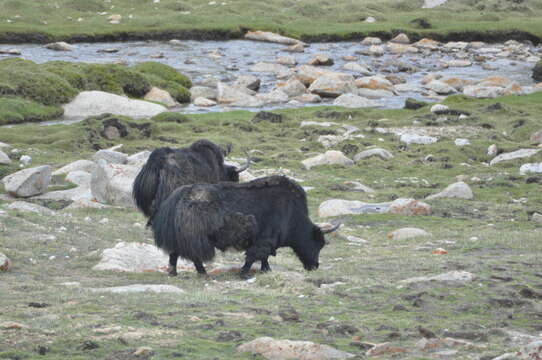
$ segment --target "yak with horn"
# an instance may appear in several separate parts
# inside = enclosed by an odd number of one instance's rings
[[[172,193],[159,209],[151,226],[154,234],[155,244],[169,255],[169,274],[175,277],[178,257],[193,261],[198,274],[207,274],[203,263],[214,258],[216,249],[223,251],[230,249],[245,251],[245,262],[240,273],[241,278],[247,278],[252,265],[257,261],[261,261],[261,271],[270,271],[268,257],[276,254],[277,248],[290,247],[307,270],[317,269],[319,265],[319,253],[326,243],[323,234],[336,231],[339,225],[324,230],[312,222],[309,217],[305,190],[292,180],[284,176],[270,176],[243,183],[194,184],[181,187]]]

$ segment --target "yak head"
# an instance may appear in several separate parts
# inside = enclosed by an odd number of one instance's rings
[[[329,233],[336,231],[339,228],[340,224],[328,229],[323,229],[315,225],[312,225],[311,233],[309,238],[304,242],[294,247],[294,251],[302,263],[305,269],[309,271],[313,270],[318,269],[319,265],[319,254],[321,250],[325,245],[326,241],[323,235]]]
[[[248,169],[250,167],[251,159],[247,152],[247,157],[246,164],[243,166],[239,168],[236,167],[231,165],[223,165],[224,167],[225,179],[223,179],[223,181],[234,182],[239,182],[239,174],[244,171]]]

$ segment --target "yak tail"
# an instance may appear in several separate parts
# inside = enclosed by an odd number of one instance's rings
[[[163,165],[163,162],[153,156],[158,150],[154,150],[151,155],[134,180],[132,192],[132,196],[138,209],[147,217],[151,217],[151,207],[159,182],[159,174],[160,170]]]
[[[213,259],[215,255],[215,249],[211,239],[223,225],[223,216],[220,210],[207,198],[199,196],[193,193],[203,187],[208,189],[208,185],[195,185],[193,186],[184,186],[174,191],[162,204],[153,219],[151,225],[154,235],[156,246],[168,253],[176,253],[181,257],[193,261],[208,261]]]

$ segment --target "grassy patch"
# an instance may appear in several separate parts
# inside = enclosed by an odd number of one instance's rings
[[[533,211],[542,212],[541,175],[519,176],[518,169],[523,162],[542,162],[542,154],[488,166],[487,147],[494,142],[503,152],[532,147],[528,135],[540,128],[539,115],[542,111],[542,93],[485,100],[450,97],[445,103],[452,108],[471,112],[469,119],[451,117],[436,126],[427,107],[416,110],[341,109],[328,106],[273,111],[283,115],[283,123],[253,122],[254,113],[240,111],[191,115],[189,121],[172,114],[137,121],[121,117],[99,117],[77,124],[42,127],[34,124],[1,129],[0,140],[32,156],[34,165],[49,164],[57,168],[74,160],[91,157],[96,148],[122,143],[122,151],[130,153],[161,146],[181,147],[201,138],[234,145],[232,159],[244,157],[243,149],[253,150],[253,174],[281,168],[313,189],[307,193],[311,217],[316,221],[343,222],[339,235],[330,236],[330,243],[322,250],[319,270],[306,273],[291,251],[282,248],[270,261],[272,273],[257,275],[253,284],[238,280],[235,274],[223,274],[204,279],[189,271],[173,279],[158,273],[134,274],[91,270],[101,257],[101,251],[123,241],[154,242],[141,214],[131,209],[59,211],[55,217],[9,211],[0,217],[0,242],[2,250],[15,264],[11,272],[2,274],[0,322],[15,321],[29,328],[3,331],[0,341],[0,358],[37,358],[40,345],[47,349],[44,359],[87,359],[124,358],[140,346],[152,346],[156,358],[220,359],[224,358],[251,359],[253,355],[236,353],[237,344],[262,336],[312,341],[333,346],[362,358],[365,352],[352,341],[353,335],[372,343],[390,342],[411,350],[402,359],[431,358],[431,354],[420,352],[414,344],[420,340],[419,325],[441,336],[465,336],[479,331],[485,338],[481,340],[466,339],[486,346],[485,351],[458,347],[458,358],[494,357],[517,350],[521,344],[508,341],[503,331],[513,330],[532,335],[539,334],[540,300],[525,295],[531,291],[540,292],[541,227],[529,219]],[[444,199],[430,201],[434,214],[416,217],[382,214],[318,218],[318,206],[325,200],[336,198],[382,203],[402,196],[423,199],[456,181],[461,174],[474,192],[474,200]],[[303,159],[326,150],[317,140],[323,132],[340,134],[340,126],[325,128],[316,126],[300,127],[302,121],[329,121],[356,126],[364,136],[340,143],[331,149],[350,151],[348,157],[373,145],[392,151],[392,160],[365,159],[350,167],[322,166],[307,171],[300,165]],[[172,284],[186,291],[181,294],[141,294],[125,296],[91,293],[88,288],[137,284]],[[396,136],[375,129],[412,127],[415,119],[425,131],[441,131],[438,142],[428,145],[403,145]],[[401,286],[400,281],[412,277],[433,275],[456,270],[474,272],[476,280],[461,286],[435,283]],[[117,122],[136,132],[116,141],[105,140],[100,134],[106,121]],[[387,238],[387,233],[401,227],[418,227],[430,232],[431,236],[398,241]],[[343,182],[356,180],[376,190],[374,194],[348,191]],[[227,253],[218,257],[218,263],[241,264],[244,256],[240,253]],[[296,310],[300,321],[285,321],[280,313]],[[471,144],[460,148],[453,143],[458,136],[468,138]],[[445,255],[434,255],[432,250],[443,247],[449,252]],[[47,308],[28,307],[29,302],[47,303]],[[78,289],[59,284],[77,281]],[[366,241],[347,241],[347,234]],[[147,126],[152,129],[146,137],[141,131]]]
[[[128,37],[135,39],[163,39],[174,37],[215,39],[241,36],[245,29],[257,29],[275,31],[308,39],[351,39],[371,33],[388,37],[400,31],[405,31],[417,37],[426,36],[461,39],[471,36],[480,39],[496,39],[504,37],[527,37],[540,39],[542,35],[542,7],[538,0],[513,1],[509,0],[461,0],[450,2],[433,9],[422,9],[423,0],[407,1],[384,0],[376,2],[367,0],[347,0],[338,2],[306,0],[297,1],[285,0],[275,0],[260,2],[237,0],[229,2],[203,3],[197,0],[163,0],[159,3],[143,1],[117,0],[112,4],[105,4],[100,1],[59,0],[55,2],[39,2],[26,4],[22,6],[15,1],[6,1],[0,4],[0,32],[6,39],[42,41],[60,39],[124,40]],[[121,24],[110,24],[106,18],[111,14],[121,14]],[[424,18],[431,26],[427,28],[414,20]],[[377,23],[364,23],[365,19],[370,16],[377,18]]]
[[[146,62],[132,68],[114,64],[92,64],[55,61],[39,64],[30,61],[17,58],[0,60],[0,124],[14,124],[23,122],[48,120],[62,116],[62,110],[58,105],[69,102],[78,92],[86,90],[99,90],[137,98],[141,98],[150,90],[151,86],[157,86],[169,91],[178,102],[186,102],[190,100],[190,91],[186,88],[191,86],[190,80],[186,77],[167,65],[151,62]]]

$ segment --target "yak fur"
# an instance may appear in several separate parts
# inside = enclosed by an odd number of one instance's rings
[[[240,275],[246,278],[254,261],[261,261],[262,272],[270,270],[267,260],[270,255],[276,255],[276,249],[283,247],[291,247],[307,271],[319,268],[318,255],[325,244],[324,234],[320,228],[310,221],[305,190],[294,181],[284,176],[271,176],[244,183],[197,184],[184,186],[174,191],[159,209],[152,224],[156,246],[170,254],[170,275],[176,275],[176,263],[178,257],[191,260],[200,274],[206,273],[202,262],[213,260],[215,253],[215,249],[224,250],[231,248],[238,250],[245,250],[246,260]]]
[[[160,206],[175,189],[181,186],[197,183],[215,183],[223,181],[239,181],[238,170],[233,166],[225,165],[223,151],[219,146],[207,140],[200,140],[186,148],[174,149],[167,147],[158,148],[154,150],[134,181],[132,195],[137,206],[149,220],[150,224],[154,215]]]

